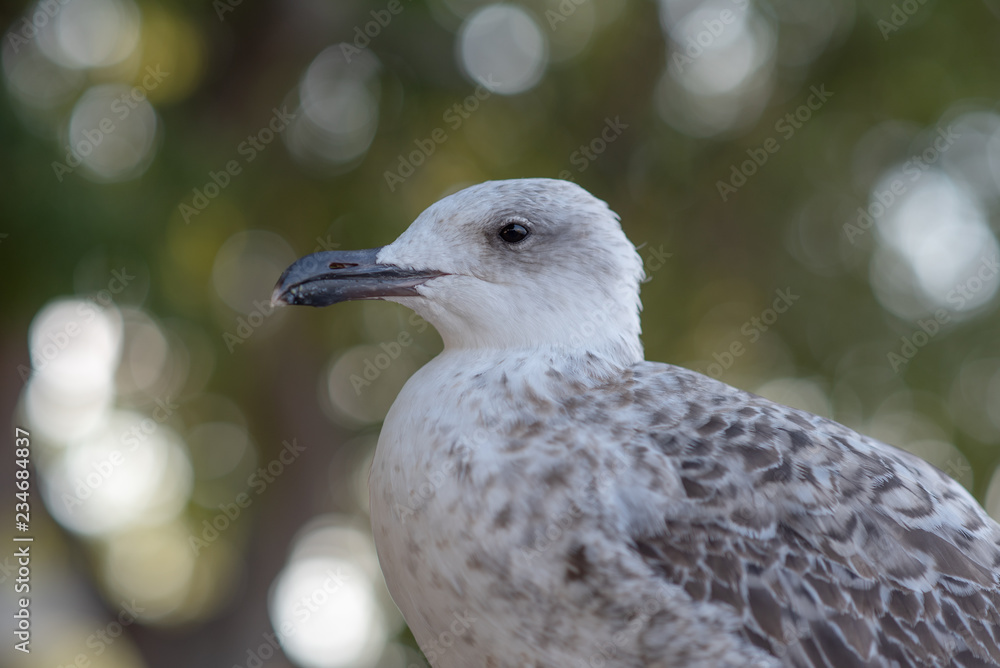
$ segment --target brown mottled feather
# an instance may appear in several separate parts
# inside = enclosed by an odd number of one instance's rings
[[[867,666],[1000,666],[1000,529],[956,482],[910,454],[857,434],[832,421],[775,404],[682,369],[644,363],[618,391],[627,393],[631,384],[657,385],[662,400],[679,395],[693,402],[673,423],[661,416],[647,435],[667,460],[663,466],[679,469],[686,498],[680,507],[663,507],[663,527],[633,533],[636,550],[657,576],[682,587],[692,598],[731,607],[741,617],[743,636],[791,666],[847,668]],[[705,407],[713,396],[711,411],[694,410],[694,401]]]

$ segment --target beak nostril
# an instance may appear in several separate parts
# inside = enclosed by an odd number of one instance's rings
[[[355,267],[359,265],[352,263],[342,263],[332,262],[328,265],[330,270],[342,269],[350,267]]]

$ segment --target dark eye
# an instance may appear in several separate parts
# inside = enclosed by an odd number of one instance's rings
[[[508,243],[518,243],[524,240],[529,235],[529,231],[525,226],[518,223],[509,223],[500,229],[499,236],[502,240]]]

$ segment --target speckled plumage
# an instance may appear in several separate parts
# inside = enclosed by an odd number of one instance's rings
[[[613,380],[586,383],[556,363],[514,358],[504,364],[465,353],[446,353],[417,374],[394,406],[387,428],[400,428],[412,437],[382,441],[372,474],[373,524],[389,588],[434,666],[886,666],[1000,666],[1000,530],[960,485],[921,460],[819,417],[779,405],[684,369],[648,362],[634,364]],[[462,636],[447,637],[454,612],[478,619]],[[399,451],[419,442],[431,444],[417,452]],[[466,371],[441,377],[459,364]]]
[[[1000,666],[1000,528],[960,485],[920,459],[828,420],[760,398],[682,368],[643,361],[638,324],[640,261],[607,206],[572,183],[533,179],[482,184],[445,199],[424,212],[399,240],[379,253],[378,262],[444,273],[416,289],[418,296],[392,297],[429,319],[441,331],[446,350],[409,379],[386,419],[371,472],[372,526],[386,582],[415,636],[435,668],[576,667],[780,667]],[[524,244],[497,243],[496,229],[514,218],[532,228]]]

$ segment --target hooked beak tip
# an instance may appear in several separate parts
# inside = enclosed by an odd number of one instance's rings
[[[377,258],[380,248],[356,251],[327,251],[315,253],[296,261],[282,274],[272,294],[271,302],[273,306],[286,305],[327,306],[343,301],[419,295],[416,288],[431,279],[445,274],[437,271],[408,269],[389,264],[378,263]]]

